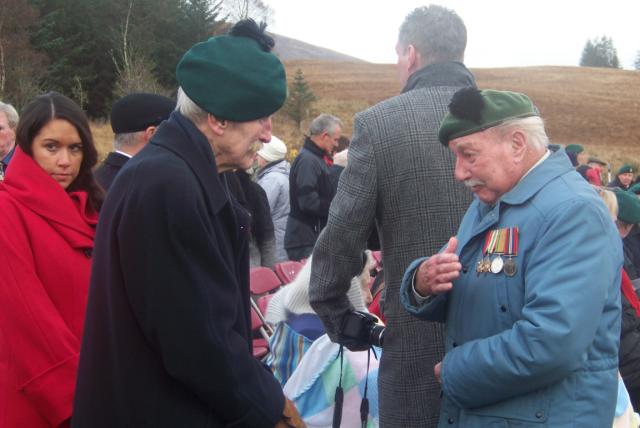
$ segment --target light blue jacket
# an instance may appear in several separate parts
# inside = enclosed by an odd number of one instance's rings
[[[530,172],[494,206],[490,207],[475,199],[466,213],[458,232],[458,254],[463,268],[451,291],[418,306],[413,296],[411,283],[415,270],[425,258],[414,260],[405,274],[401,288],[401,300],[407,311],[420,318],[435,321],[446,321],[445,355],[441,370],[443,397],[439,426],[468,428],[483,427],[561,427],[602,428],[611,426],[616,405],[622,251],[619,235],[606,208],[596,193],[572,167],[563,151],[559,150]],[[487,231],[515,226],[519,227],[519,248],[515,261],[518,269],[511,278],[504,273],[476,273]]]
[[[281,160],[267,165],[258,172],[257,179],[258,184],[265,190],[270,207],[271,215],[274,226],[274,232],[276,243],[276,250],[277,254],[276,262],[288,261],[288,257],[284,247],[284,238],[288,216],[290,211],[289,188],[289,180],[290,164],[285,160]]]

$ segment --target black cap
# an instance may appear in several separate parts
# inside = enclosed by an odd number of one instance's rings
[[[111,112],[111,125],[112,129],[115,134],[129,133],[142,131],[151,126],[156,126],[168,118],[171,113],[175,108],[175,102],[169,98],[159,95],[147,93],[132,93],[121,98],[113,104]]]

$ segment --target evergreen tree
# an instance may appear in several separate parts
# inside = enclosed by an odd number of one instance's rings
[[[604,36],[587,41],[583,50],[580,62],[580,66],[589,67],[619,68],[620,65],[616,49],[611,38]]]
[[[296,124],[299,130],[303,120],[308,117],[311,106],[317,99],[305,79],[301,69],[297,69],[293,82],[289,86],[288,96],[284,107],[284,111]]]
[[[30,45],[30,38],[29,27],[36,25],[38,21],[38,12],[30,5],[28,0],[1,0],[0,5],[0,100],[13,104],[18,110],[27,102],[40,92],[40,83],[44,76],[44,71],[46,64],[46,57],[36,52]]]

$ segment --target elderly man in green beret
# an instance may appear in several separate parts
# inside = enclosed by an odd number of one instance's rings
[[[607,187],[616,188],[616,187],[626,191],[629,190],[634,180],[634,175],[636,172],[636,168],[632,165],[627,163],[622,165],[617,172],[616,177],[609,183]]]
[[[548,149],[548,139],[537,109],[527,96],[519,93],[468,88],[456,92],[439,130],[439,139],[456,157],[455,177],[473,191],[475,198],[464,217],[455,237],[451,237],[440,253],[415,260],[406,270],[401,288],[401,300],[408,311],[421,319],[446,322],[445,358],[433,368],[441,383],[443,395],[439,426],[473,428],[492,426],[604,427],[612,424],[617,396],[617,362],[620,327],[620,290],[622,251],[619,236],[605,206],[591,186],[577,174],[562,149],[552,153]]]
[[[122,168],[106,199],[96,235],[93,272],[81,353],[72,427],[270,427],[304,426],[294,406],[285,398],[277,380],[252,353],[249,283],[249,215],[229,194],[221,172],[236,168],[248,168],[253,162],[255,142],[268,143],[271,137],[271,116],[283,105],[286,95],[285,67],[270,51],[274,43],[254,21],[248,20],[237,23],[229,33],[194,45],[177,65],[177,79],[180,85],[176,110],[158,129],[147,146]]]

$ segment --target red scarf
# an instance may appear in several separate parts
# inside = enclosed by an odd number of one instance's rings
[[[640,317],[640,302],[631,282],[626,272],[622,268],[622,273],[621,288],[622,292],[636,312],[636,315]]]

